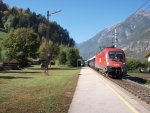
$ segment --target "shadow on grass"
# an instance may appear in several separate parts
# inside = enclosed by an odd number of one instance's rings
[[[68,67],[64,68],[61,68],[49,67],[48,70],[78,70],[80,68],[66,68]],[[30,70],[45,70],[45,68],[27,68]]]
[[[47,70],[78,70],[80,68],[50,68]]]
[[[29,70],[44,70],[44,68],[26,68]]]
[[[14,71],[3,71],[5,72],[0,72],[1,73],[21,73],[19,74],[24,73],[30,74],[31,73],[31,74],[34,73],[44,73],[42,72],[35,72],[37,71],[33,72],[24,72]]]
[[[49,66],[48,70],[76,70],[72,68],[55,68],[51,67],[51,69]],[[29,70],[45,70],[45,68],[26,68]]]
[[[0,79],[30,79],[34,77],[20,77],[8,76],[0,76]]]
[[[34,70],[30,72],[31,71],[17,71],[13,70],[9,71],[0,71],[0,73],[5,73],[3,74],[7,73],[10,74],[8,73],[12,73],[25,74],[25,73],[28,74],[39,73],[43,73],[45,69],[43,68],[26,68],[29,70]],[[68,67],[64,68],[56,68],[50,67],[52,68],[48,68],[48,70],[77,70],[80,68],[66,68]],[[35,71],[37,70],[40,70],[40,72]]]
[[[128,75],[124,78],[135,82],[142,84],[144,84],[148,81],[147,80],[139,77],[135,77]]]

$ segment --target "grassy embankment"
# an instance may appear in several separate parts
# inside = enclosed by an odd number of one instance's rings
[[[80,69],[78,68],[53,68],[49,70],[49,74],[48,76],[44,74],[44,70],[41,70],[39,67],[35,66],[37,67],[33,67],[21,70],[13,71],[0,72],[0,113],[32,113],[67,113],[67,111],[71,102],[78,78],[78,73],[79,75]]]

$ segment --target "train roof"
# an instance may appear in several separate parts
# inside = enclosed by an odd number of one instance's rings
[[[93,57],[87,60],[86,62],[93,60],[96,56],[93,56]]]
[[[122,51],[123,53],[123,50],[119,48],[109,47],[107,47],[103,49],[100,53],[103,51],[105,52],[112,51]],[[89,59],[84,62],[86,62],[90,61],[96,58],[96,55],[94,56]]]
[[[122,49],[118,48],[106,48],[101,51],[124,51]]]

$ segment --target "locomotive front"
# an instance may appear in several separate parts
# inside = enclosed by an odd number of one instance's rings
[[[127,74],[127,70],[125,62],[125,54],[123,50],[119,49],[114,49],[113,51],[109,51],[108,49],[106,56],[106,62],[107,64],[106,69],[106,73],[108,73],[110,75],[118,77],[122,77],[119,75],[126,75]]]

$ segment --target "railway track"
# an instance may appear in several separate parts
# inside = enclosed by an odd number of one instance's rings
[[[134,83],[134,82],[123,79],[121,80],[117,79],[107,78],[118,85],[131,93],[137,97],[144,101],[148,104],[150,104],[150,88],[143,86],[137,83]]]

